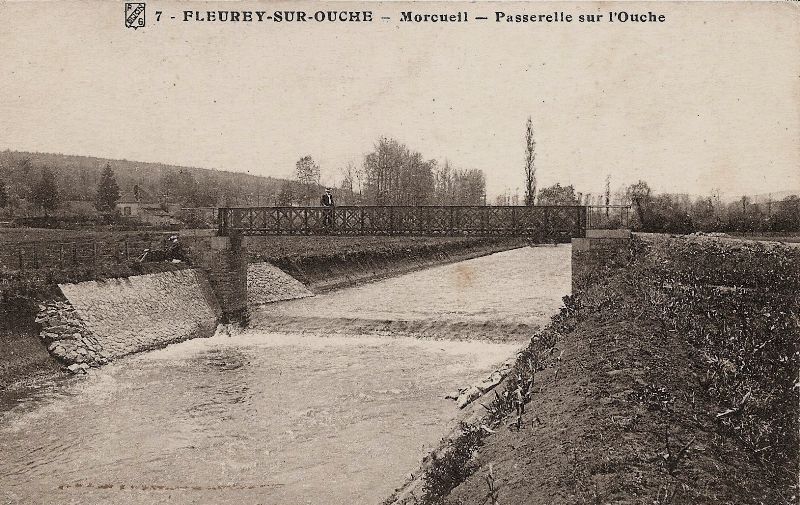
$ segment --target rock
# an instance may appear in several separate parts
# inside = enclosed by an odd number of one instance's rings
[[[472,386],[464,391],[458,398],[457,403],[458,408],[462,409],[481,396],[482,392],[477,386]]]
[[[77,364],[72,364],[66,367],[71,372],[76,374],[79,373],[86,373],[86,369],[80,364],[75,363]]]
[[[77,347],[77,343],[73,340],[69,339],[61,339],[63,340],[59,340],[59,342],[66,350],[70,352],[75,351]]]
[[[503,380],[504,374],[499,371],[495,371],[488,378],[481,382],[478,386],[482,393],[484,393],[494,388],[498,384]]]
[[[57,341],[62,339],[62,336],[58,334],[47,331],[44,331],[40,333],[40,338],[46,342],[47,343]]]

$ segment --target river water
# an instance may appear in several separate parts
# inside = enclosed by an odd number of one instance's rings
[[[87,375],[44,388],[0,416],[0,503],[74,503],[347,504],[376,503],[390,494],[457,420],[455,402],[443,398],[446,393],[479,381],[497,364],[512,356],[523,342],[494,343],[482,340],[427,339],[408,336],[275,333],[256,326],[243,333],[190,341],[118,361]],[[423,271],[317,297],[265,306],[263,312],[310,313],[335,320],[339,317],[483,320],[542,323],[557,309],[560,298],[570,290],[569,246],[524,248]]]

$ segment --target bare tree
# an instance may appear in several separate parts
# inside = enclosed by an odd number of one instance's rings
[[[535,159],[536,155],[535,150],[536,143],[534,137],[534,131],[531,117],[529,116],[526,125],[526,151],[525,174],[526,183],[525,192],[525,205],[528,206],[534,205],[536,194],[536,174]]]
[[[296,171],[297,179],[301,184],[303,188],[303,195],[306,205],[310,204],[314,191],[319,189],[320,181],[320,166],[316,164],[311,156],[307,155],[299,159],[296,163]]]
[[[611,192],[610,188],[611,178],[611,174],[607,174],[605,185],[605,194],[604,192],[605,200],[605,204],[606,208],[605,210],[606,214],[606,218],[609,218],[609,208],[611,200]]]
[[[355,181],[354,166],[352,162],[348,162],[348,164],[343,167],[339,169],[341,173],[342,177],[342,181],[340,186],[342,190],[347,191],[353,193],[355,185]]]

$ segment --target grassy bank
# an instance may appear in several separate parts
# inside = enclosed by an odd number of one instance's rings
[[[252,261],[272,261],[303,257],[347,256],[366,252],[376,254],[390,253],[411,250],[423,250],[436,247],[443,248],[459,245],[479,244],[487,239],[472,237],[416,237],[394,236],[274,236],[254,237],[245,238],[245,243]]]
[[[521,355],[512,374],[487,408],[487,416],[480,422],[465,427],[463,434],[428,462],[415,492],[421,503],[465,504],[630,503],[797,503],[797,490],[800,343],[800,252],[795,248],[736,240],[651,237],[635,239],[626,268],[612,269],[584,292],[567,300],[564,309]],[[404,489],[396,495],[414,503]]]
[[[302,282],[314,291],[321,292],[447,263],[469,259],[521,246],[526,241],[517,239],[461,237],[281,237],[295,240],[278,241],[268,239],[258,242],[250,237],[247,246],[252,261],[269,261]]]

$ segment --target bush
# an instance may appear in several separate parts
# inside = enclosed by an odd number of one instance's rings
[[[462,423],[461,427],[462,431],[461,435],[457,438],[443,455],[437,457],[434,452],[432,463],[426,471],[424,479],[425,483],[423,489],[423,503],[436,503],[446,496],[458,485],[474,472],[475,466],[471,461],[473,453],[482,443],[485,433],[479,428]]]

